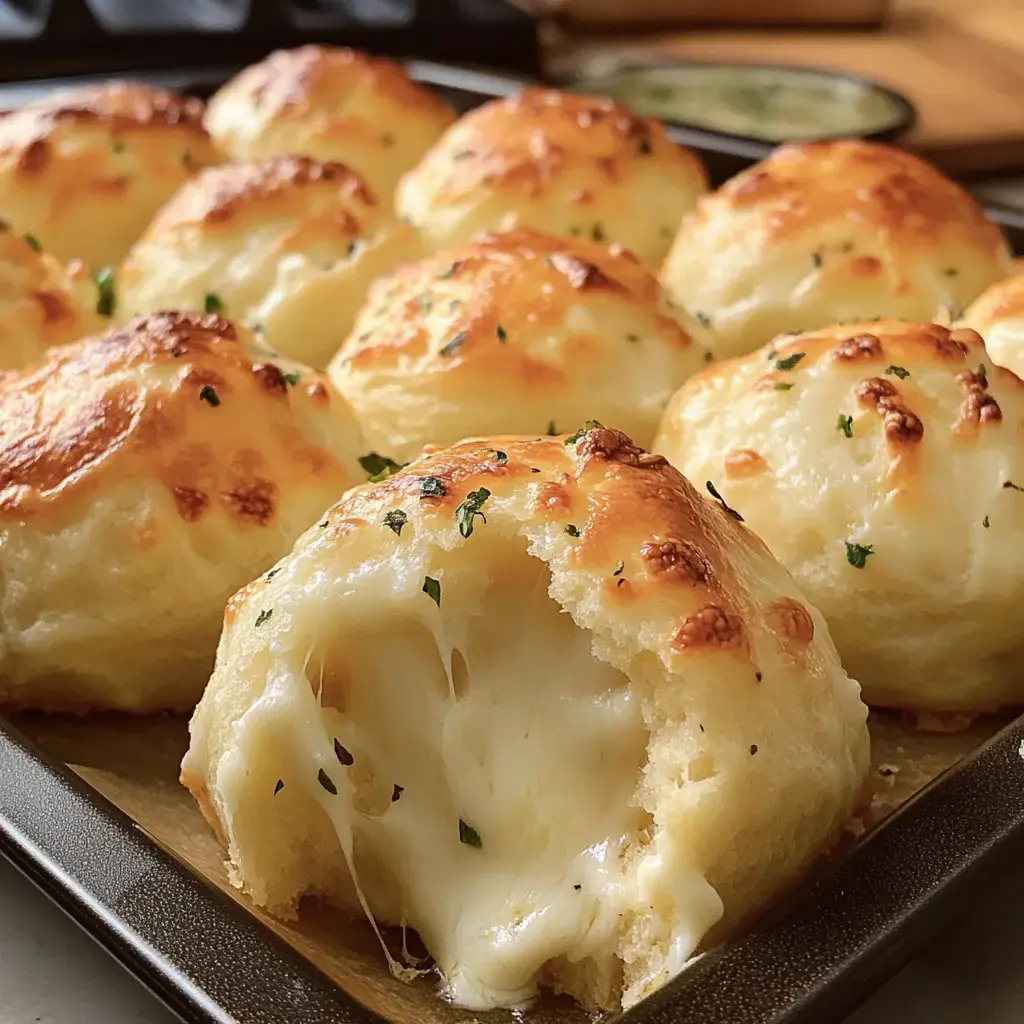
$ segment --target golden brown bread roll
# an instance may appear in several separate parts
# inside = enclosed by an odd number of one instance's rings
[[[954,318],[986,287],[1009,272],[1010,254],[1000,232],[970,195],[927,163],[901,150],[859,139],[786,145],[700,201],[696,209],[685,218],[660,275],[672,298],[711,324],[716,357],[735,356],[761,347],[781,332],[819,329],[834,323],[887,317],[926,321],[941,313]]]
[[[1024,381],[993,365],[975,331],[890,321],[837,327],[776,339],[770,348],[708,368],[685,384],[668,408],[655,447],[693,480],[712,480],[726,500],[764,540],[827,620],[846,669],[861,682],[867,703],[933,711],[984,711],[1024,701],[1024,636],[1019,625],[1024,593],[1024,549],[1018,541],[1024,525]]]
[[[388,202],[400,176],[416,163],[455,118],[454,110],[427,88],[412,81],[400,65],[349,49],[311,45],[277,52],[247,68],[222,87],[209,102],[205,124],[215,140],[235,161],[251,161],[284,154],[301,154],[321,160],[340,161],[355,170],[384,202]]]
[[[134,711],[190,708],[198,698],[211,668],[225,601],[245,581],[269,567],[344,488],[363,477],[356,461],[362,443],[349,410],[323,377],[296,365],[255,358],[242,345],[247,336],[216,315],[162,313],[48,352],[41,364],[0,375],[0,704],[55,710],[124,709]]]
[[[304,893],[319,893],[361,916],[359,898],[377,922],[417,928],[443,975],[446,995],[470,1008],[523,1004],[542,983],[602,1010],[632,1004],[682,968],[712,926],[724,934],[791,882],[835,839],[859,800],[868,764],[866,710],[840,664],[823,620],[754,535],[666,464],[614,430],[596,427],[558,438],[491,437],[437,451],[377,484],[352,489],[271,572],[242,590],[229,605],[215,672],[193,721],[182,777],[228,846],[233,880],[260,905],[289,916]]]
[[[501,235],[484,234],[472,242],[402,268],[375,283],[349,338],[329,367],[332,380],[356,412],[371,447],[403,462],[415,456],[425,443],[449,444],[468,436],[505,431],[552,433],[589,418],[618,423],[643,442],[651,442],[665,404],[677,386],[705,362],[701,329],[680,310],[668,305],[655,278],[627,251],[521,229]]]
[[[979,332],[983,336],[988,352],[995,363],[1012,371],[1019,376],[1024,375],[1024,271],[992,284],[966,311],[961,325]]]
[[[126,317],[166,309],[213,310],[246,323],[275,351],[314,366],[324,366],[346,337],[371,281],[400,262],[417,254],[415,233],[395,220],[361,179],[342,164],[295,156],[277,156],[251,164],[231,164],[208,169],[187,183],[160,212],[127,258],[119,276],[120,309]]]
[[[96,269],[119,262],[159,208],[196,169],[219,159],[202,125],[202,101],[136,83],[111,82],[60,91],[0,117],[0,219],[10,223],[16,232],[33,234],[45,250],[63,261],[79,257]]]
[[[679,219],[708,187],[699,157],[669,140],[659,120],[641,117],[609,99],[541,89],[530,89],[509,98],[494,100],[461,117],[402,181],[396,193],[396,210],[423,233],[426,245],[436,248],[467,242],[481,229],[506,230],[520,225],[562,236],[621,244],[635,253],[646,266],[656,270],[669,249]]]

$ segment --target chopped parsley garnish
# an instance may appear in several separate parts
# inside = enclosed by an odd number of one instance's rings
[[[626,338],[627,342],[635,343],[639,341],[639,336],[634,333],[627,333]]]
[[[776,360],[775,366],[778,371],[789,371],[794,369],[805,356],[804,352],[798,352],[784,358]]]
[[[255,624],[256,627],[261,626],[271,618],[273,613],[273,608],[261,610],[258,615]]]
[[[749,749],[751,757],[752,756],[756,755],[759,749],[757,744],[751,744]]]
[[[792,389],[794,385],[790,383],[778,381],[774,383],[774,389],[777,391],[787,391]]]
[[[884,371],[886,375],[892,375],[897,377],[901,380],[903,380],[910,376],[910,372],[902,366],[890,365]]]
[[[498,323],[495,331],[498,342],[505,343],[507,340],[507,333],[502,324]]]
[[[977,376],[980,378],[983,385],[987,385],[987,369],[984,363],[979,365],[976,371]]]
[[[401,795],[404,791],[404,787],[398,784],[394,784],[393,789],[391,800],[392,803],[396,802],[400,799]]]
[[[404,510],[396,509],[388,512],[384,518],[384,525],[390,529],[398,536],[400,536],[402,528],[407,524],[408,518]]]
[[[296,386],[301,378],[301,374],[295,371],[291,371],[286,373],[282,374],[282,378],[288,386]]]
[[[613,573],[613,576],[617,577],[621,575],[624,570],[624,561],[619,561]]]
[[[508,463],[508,457],[507,453],[501,450],[494,450],[494,461],[500,465],[504,465]]]
[[[426,576],[421,590],[425,593],[440,607],[441,593],[441,586],[439,580]]]
[[[433,301],[431,296],[427,291],[417,296],[416,301],[421,312],[428,313],[432,310]]]
[[[702,327],[709,328],[713,325],[712,317],[706,313],[698,311],[693,314],[695,318]]]
[[[481,509],[492,493],[486,488],[482,487],[469,493],[463,503],[460,504],[456,510],[456,519],[462,538],[468,538],[473,534],[475,516],[480,516],[486,525],[487,520]]]
[[[604,242],[606,238],[605,232],[601,223],[596,221],[591,228],[591,237],[594,242]]]
[[[354,757],[348,749],[335,737],[333,743],[335,754],[338,760],[342,765],[347,767],[354,764]]]
[[[25,242],[37,253],[42,253],[42,245],[34,235],[30,233],[26,233],[23,237]]]
[[[181,159],[182,165],[186,167],[192,167],[194,162],[193,154],[187,149],[183,151]],[[122,149],[124,148],[122,143]]]
[[[763,674],[761,670],[757,670],[755,674],[755,678],[757,682],[761,682],[763,678]],[[704,731],[702,726],[700,731]]]
[[[990,526],[989,516],[987,514],[983,519],[982,524],[984,528],[988,529]]]
[[[113,315],[116,307],[116,285],[115,270],[111,267],[103,267],[95,274],[94,281],[97,291],[96,312],[100,315],[109,317]]]
[[[281,572],[281,568],[274,568],[266,573],[264,577],[265,580],[268,581]]]
[[[579,527],[573,524],[570,524],[565,527],[565,532],[572,537],[577,538],[581,536],[582,532]]]
[[[587,419],[582,427],[565,439],[564,444],[569,445],[577,442],[588,432],[592,429],[603,427],[600,422],[592,419]]]
[[[638,140],[637,147],[637,155],[650,155],[652,152],[652,147],[650,139],[648,136],[643,136]]]
[[[459,837],[460,843],[479,849],[482,847],[482,840],[477,830],[460,818],[459,821]]]
[[[842,432],[846,438],[852,438],[853,434],[852,427],[852,415],[847,415],[839,414],[836,425],[836,429]]]
[[[1002,485],[1003,489],[1012,489],[1016,491],[1024,491],[1024,487],[1017,485],[1009,480],[1005,480]]]
[[[547,436],[557,436],[558,432],[556,428],[555,422],[553,420],[549,422],[548,428],[546,432]]]
[[[457,332],[440,350],[440,354],[447,357],[453,355],[462,346],[466,339],[465,332]]]
[[[812,263],[815,268],[820,268],[823,263],[823,255],[821,251],[815,251],[812,255]]]
[[[113,153],[117,154],[124,153],[125,145],[123,141],[116,138],[111,144],[111,148]]]
[[[446,279],[452,277],[456,270],[456,264],[452,263],[442,271],[438,276],[441,279]]]
[[[863,569],[866,565],[867,558],[874,554],[873,545],[863,545],[846,541],[846,552],[847,560],[852,567],[859,569]]]
[[[578,883],[574,883],[573,887],[575,891],[579,891],[582,889],[582,885]]]
[[[219,406],[221,401],[217,393],[213,387],[209,385],[204,385],[199,392],[199,396],[200,400],[204,401],[213,407]]]
[[[338,791],[333,781],[327,773],[321,768],[318,773],[318,781],[322,788],[332,795],[337,795]]]
[[[359,457],[358,461],[372,482],[378,482],[386,478],[401,468],[400,464],[386,456],[381,455],[375,452],[371,452],[366,455]]]
[[[276,796],[284,787],[284,783],[282,779],[278,779],[276,783],[274,788],[273,795]]]
[[[738,522],[743,522],[744,520],[741,514],[736,510],[730,507],[714,485],[712,481],[706,480],[706,488],[713,498],[719,502],[724,511]]]
[[[447,493],[444,483],[436,477],[432,476],[426,476],[421,479],[420,484],[420,498],[444,497]]]
[[[224,309],[224,305],[220,297],[216,293],[210,292],[206,292],[204,299],[204,312],[212,314],[218,314],[222,313]]]
[[[948,267],[943,270],[943,274],[948,277],[954,277],[958,275],[958,269],[954,267]]]

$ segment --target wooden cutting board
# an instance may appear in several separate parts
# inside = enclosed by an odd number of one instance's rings
[[[829,30],[771,31],[747,29],[701,29],[635,37],[617,36],[586,39],[553,33],[548,51],[551,72],[563,72],[589,57],[614,51],[645,58],[686,58],[786,63],[838,68],[868,75],[904,93],[918,109],[919,125],[905,142],[953,174],[983,174],[1024,168],[1024,0],[895,0],[887,26],[879,30]]]

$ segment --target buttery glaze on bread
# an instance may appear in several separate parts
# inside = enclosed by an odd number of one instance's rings
[[[214,675],[193,720],[182,777],[227,845],[234,882],[276,914],[290,915],[303,893],[320,893],[360,915],[360,897],[377,922],[416,927],[443,973],[447,995],[468,1007],[522,1004],[541,986],[567,991],[589,1008],[633,1004],[681,968],[713,926],[723,933],[768,900],[830,846],[858,801],[868,764],[868,739],[858,687],[843,671],[822,619],[759,540],[718,503],[704,498],[662,458],[643,451],[618,431],[595,426],[565,438],[493,437],[438,450],[379,483],[353,489],[299,540],[291,554],[229,602]]]
[[[79,261],[64,269],[50,254],[40,252],[28,241],[13,232],[8,225],[0,222],[0,370],[22,366],[40,357],[48,348],[65,343],[102,328],[107,320],[96,312],[98,297],[96,288],[85,267]]]
[[[868,704],[941,711],[985,711],[1024,701],[1024,636],[1019,623],[1024,594],[1024,447],[1022,443],[1024,384],[1012,372],[994,367],[975,331],[887,321],[838,327],[776,339],[771,348],[710,367],[686,383],[668,408],[655,448],[693,479],[710,479],[789,570],[827,620],[846,668],[861,682]]]
[[[196,168],[216,162],[217,156],[202,124],[203,102],[139,83],[109,82],[60,91],[11,113],[0,115],[0,217],[20,233],[29,233],[62,262],[79,257],[96,269],[119,262],[156,212]]]
[[[1024,273],[1018,273],[989,287],[967,310],[962,325],[978,332],[983,336],[988,352],[995,363],[1012,371],[1019,376],[1024,376]]]
[[[241,72],[218,91],[207,106],[206,125],[214,139],[233,160],[252,161],[288,153],[342,162],[354,169],[384,202],[388,202],[400,176],[414,165],[456,117],[453,110],[434,93],[412,81],[400,65],[348,49],[309,45],[295,49],[278,51]]]
[[[1009,273],[1010,253],[1000,232],[970,195],[931,166],[901,150],[859,139],[785,145],[699,202],[696,209],[685,218],[661,273],[662,283],[677,302],[712,322],[715,356],[727,357],[755,350],[782,332],[818,329],[837,322],[854,322],[887,317],[926,321],[940,313],[955,318],[985,287]]]
[[[695,154],[669,141],[659,120],[639,116],[609,99],[541,89],[530,89],[509,98],[490,101],[460,118],[401,183],[396,194],[397,211],[422,232],[427,244],[434,248],[467,242],[481,229],[506,230],[520,225],[563,236],[620,244],[634,252],[646,266],[656,270],[667,253],[680,217],[708,187],[703,167]]]
[[[372,448],[403,461],[414,457],[425,443],[449,444],[469,436],[506,431],[553,433],[591,417],[622,425],[643,444],[651,441],[665,405],[678,386],[705,362],[701,328],[666,300],[655,278],[627,251],[521,229],[501,235],[484,234],[473,242],[401,268],[376,282],[350,336],[329,367],[332,380],[356,412]]]
[[[129,255],[120,275],[120,307],[127,316],[167,309],[203,309],[210,306],[253,327],[273,350],[315,366],[324,366],[345,339],[370,283],[403,259],[416,256],[415,234],[397,222],[359,177],[342,164],[295,156],[278,156],[252,164],[233,164],[207,169],[186,184],[158,215]]]
[[[249,356],[232,324],[215,316],[162,313],[49,352],[39,365],[0,376],[0,703],[49,710],[122,709],[136,711],[190,708],[199,697],[211,667],[225,600],[244,582],[272,564],[339,493],[362,476],[356,461],[360,444],[357,428],[343,401],[319,374]]]

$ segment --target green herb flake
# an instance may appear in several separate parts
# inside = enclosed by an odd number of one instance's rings
[[[600,222],[596,222],[592,225],[591,232],[591,237],[594,242],[603,243],[606,239],[606,235],[603,227]]]
[[[466,332],[457,332],[440,350],[440,355],[447,357],[452,356],[464,343],[466,339]]]
[[[989,516],[987,514],[983,519],[982,524],[984,528],[988,529],[990,526]]]
[[[582,889],[582,885],[578,883],[574,883],[573,887],[575,891],[579,891]]]
[[[475,516],[480,516],[486,525],[487,520],[481,508],[491,495],[490,490],[482,487],[469,493],[466,498],[456,509],[456,520],[461,536],[468,539],[473,533]]]
[[[459,821],[459,837],[460,843],[470,846],[476,849],[482,848],[482,840],[477,830],[460,818]]]
[[[404,791],[404,787],[398,784],[394,784],[392,793],[391,802],[394,803],[398,801]]]
[[[408,518],[404,510],[400,509],[396,509],[388,512],[384,518],[384,525],[391,530],[400,537],[402,528],[407,524]]]
[[[94,283],[97,289],[96,312],[100,315],[109,317],[114,314],[116,306],[116,283],[115,270],[110,267],[103,267],[94,275]]]
[[[280,568],[274,568],[266,573],[264,577],[265,581],[270,581],[278,574],[282,571]]]
[[[335,754],[338,760],[343,766],[348,767],[354,765],[354,757],[348,749],[335,737],[333,743]]]
[[[613,573],[613,576],[616,577],[620,576],[624,570],[624,561],[619,561]]]
[[[432,476],[421,477],[420,486],[420,498],[437,498],[444,497],[447,493],[445,485],[439,478]]]
[[[910,372],[902,366],[890,365],[884,370],[885,374],[895,376],[901,380],[903,380],[910,376]]]
[[[638,335],[634,333],[627,333],[626,338],[627,342],[632,343],[636,343],[640,340]]]
[[[558,433],[555,422],[553,420],[549,422],[548,428],[546,432],[547,436],[557,436]]]
[[[749,748],[750,755],[753,756],[757,754],[759,748],[757,744],[751,744]]]
[[[823,255],[821,251],[815,251],[812,255],[812,261],[813,265],[816,269],[821,268],[823,261]]]
[[[321,768],[318,773],[318,781],[322,788],[332,795],[337,795],[338,791],[333,781],[327,773]]]
[[[301,374],[297,372],[292,371],[282,374],[282,378],[288,386],[296,386],[301,378]]]
[[[450,278],[455,274],[456,268],[456,263],[450,264],[438,274],[438,279],[446,279]]]
[[[852,438],[853,434],[852,427],[852,415],[847,415],[839,414],[836,425],[836,429],[842,432],[846,438]]]
[[[958,268],[952,267],[948,267],[943,270],[943,274],[948,277],[955,277],[959,274]]]
[[[497,323],[495,331],[498,342],[505,343],[507,340],[507,332],[501,323]]]
[[[282,779],[278,779],[276,783],[274,788],[273,795],[276,796],[284,787],[284,783]]]
[[[985,364],[979,364],[976,371],[976,374],[980,379],[983,386],[987,386],[987,369]]]
[[[194,157],[190,150],[187,149],[183,151],[181,159],[182,165],[188,168],[192,167],[194,163]]]
[[[651,154],[653,150],[650,138],[646,135],[639,138],[637,145],[637,154],[645,156]]]
[[[500,465],[506,465],[508,462],[508,457],[507,453],[501,450],[493,450],[494,461]]]
[[[846,541],[846,554],[847,560],[852,567],[859,569],[865,568],[868,557],[874,554],[873,545],[863,545]]]
[[[256,628],[269,621],[273,613],[273,608],[261,610],[258,615],[255,624]]]
[[[441,599],[441,586],[439,580],[426,576],[422,588],[422,592],[426,593],[435,603],[439,608]]]
[[[26,233],[23,237],[25,242],[37,253],[42,253],[43,249],[41,244],[36,237],[30,233]]]
[[[430,313],[433,305],[433,300],[431,294],[428,292],[422,292],[415,300],[420,311],[425,314]]]
[[[358,461],[371,481],[378,482],[396,472],[403,467],[391,459],[375,452],[371,452],[366,455],[359,457]]]
[[[114,139],[111,145],[111,149],[114,154],[119,154],[123,153],[125,149],[125,145],[123,141],[118,139]]]
[[[587,433],[592,429],[599,428],[603,426],[598,420],[589,419],[585,421],[584,426],[580,428],[573,434],[568,437],[564,442],[566,446],[577,442]]]
[[[774,390],[779,391],[787,391],[791,390],[795,386],[791,383],[778,381],[774,383]]]
[[[1017,485],[1013,482],[1009,480],[1005,480],[1002,484],[1003,489],[1012,489],[1016,491],[1024,492],[1024,487]]]
[[[775,363],[775,368],[779,371],[790,371],[794,369],[806,355],[802,352],[798,352],[784,358],[777,359]]]
[[[219,406],[221,401],[215,389],[209,385],[204,385],[199,392],[199,396],[200,400],[204,401],[213,407]]]
[[[724,511],[738,522],[743,522],[744,520],[741,514],[736,510],[730,507],[714,485],[712,481],[706,480],[706,488],[713,498],[719,502]]]
[[[705,328],[710,328],[713,322],[712,318],[709,314],[699,311],[698,311],[693,314],[698,323]]]
[[[221,314],[224,309],[224,305],[220,297],[216,293],[210,292],[206,292],[204,299],[204,311],[209,314]]]
[[[579,527],[573,524],[570,524],[565,527],[565,532],[572,537],[578,538],[583,534]]]

